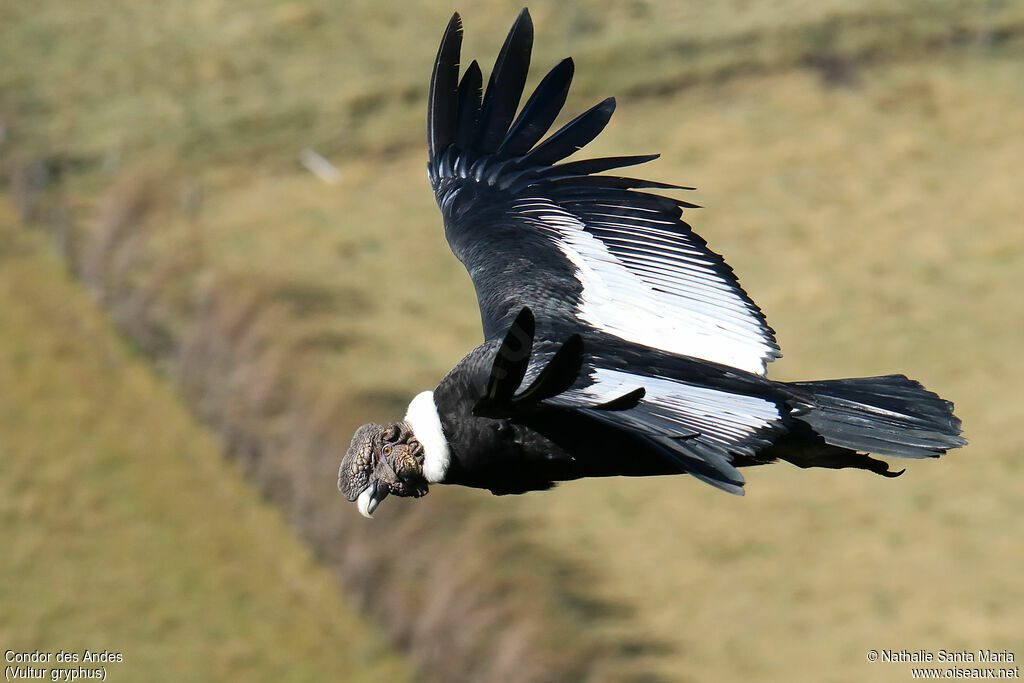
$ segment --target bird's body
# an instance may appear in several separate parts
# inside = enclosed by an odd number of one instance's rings
[[[501,344],[492,340],[481,345],[460,362],[440,383],[432,395],[450,444],[451,457],[444,482],[487,489],[497,494],[513,494],[550,488],[555,482],[593,476],[675,474],[679,468],[661,457],[651,457],[637,442],[634,434],[610,426],[574,411],[542,410],[536,412],[496,418],[474,415],[477,398],[485,395],[495,356]],[[550,357],[557,349],[541,343],[538,357]]]
[[[615,109],[612,98],[600,103],[542,140],[563,105],[574,68],[565,59],[550,71],[517,114],[532,49],[532,25],[525,9],[508,35],[485,90],[475,61],[458,78],[462,20],[455,14],[443,38],[432,77],[428,115],[429,174],[453,252],[467,266],[477,292],[485,339],[431,391],[416,396],[405,419],[387,426],[371,424],[359,429],[339,471],[339,488],[369,516],[386,495],[424,495],[432,483],[459,484],[507,494],[550,488],[555,482],[592,476],[690,474],[725,490],[741,494],[744,480],[737,467],[785,459],[802,467],[861,468],[893,476],[886,463],[867,456],[933,457],[964,444],[952,405],[902,375],[781,384],[765,377],[766,364],[780,355],[773,332],[728,265],[680,217],[693,204],[644,190],[688,188],[603,173],[652,160],[655,155],[591,159],[557,164],[599,135]]]

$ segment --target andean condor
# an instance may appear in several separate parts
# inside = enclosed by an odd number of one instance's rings
[[[803,382],[778,382],[765,378],[766,363],[781,355],[772,331],[725,261],[681,219],[682,210],[696,205],[646,190],[689,189],[605,172],[650,161],[657,155],[606,157],[559,163],[592,141],[609,122],[616,100],[608,98],[544,138],[565,102],[575,66],[570,58],[553,66],[518,112],[531,56],[533,27],[525,8],[510,30],[483,91],[481,70],[473,60],[459,79],[462,21],[456,13],[447,26],[433,67],[427,115],[429,174],[452,250],[467,268],[477,292],[485,340],[444,377],[436,388],[414,397],[403,420],[359,427],[339,468],[339,490],[368,517],[387,495],[422,497],[430,484],[457,484],[509,495],[550,488],[555,482],[593,476],[689,474],[731,493],[742,494],[744,479],[737,468],[783,459],[801,467],[860,468],[891,477],[899,474],[866,453],[909,458],[936,457],[965,443],[951,404],[903,375]]]

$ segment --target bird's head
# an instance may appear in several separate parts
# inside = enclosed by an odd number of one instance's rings
[[[365,424],[356,431],[350,446],[339,467],[338,488],[350,501],[356,502],[360,513],[371,518],[378,505],[390,494],[406,497],[421,497],[427,493],[428,485],[423,473],[424,450],[422,446],[416,439],[408,422],[400,421],[385,426],[375,423]]]

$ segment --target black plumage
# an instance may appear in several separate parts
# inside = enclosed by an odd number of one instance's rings
[[[605,173],[645,163],[658,155],[617,156],[563,162],[602,133],[616,107],[613,97],[600,102],[545,138],[564,104],[575,69],[571,58],[552,67],[519,111],[530,62],[534,26],[524,9],[506,37],[484,91],[482,73],[474,60],[458,78],[463,26],[457,13],[448,24],[432,72],[428,110],[428,175],[441,210],[449,246],[469,271],[477,293],[485,341],[462,360],[433,390],[415,397],[403,421],[361,427],[339,469],[339,488],[368,515],[388,494],[420,496],[434,483],[469,485],[502,494],[549,488],[556,482],[590,476],[688,474],[732,493],[741,493],[744,480],[737,468],[783,459],[803,467],[860,468],[895,477],[886,463],[868,456],[935,457],[964,444],[951,404],[902,375],[807,382],[776,383],[765,376],[765,365],[781,354],[770,326],[723,259],[682,220],[682,211],[696,205],[649,191],[690,189],[676,185]]]

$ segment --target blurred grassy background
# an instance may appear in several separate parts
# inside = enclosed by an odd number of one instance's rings
[[[223,459],[215,441],[193,421],[177,396],[110,328],[65,271],[41,235],[21,231],[7,200],[0,201],[0,440],[0,606],[0,642],[5,651],[121,652],[123,661],[106,665],[111,680],[156,681],[203,681],[235,679],[258,681],[409,680],[409,668],[390,648],[382,634],[367,626],[340,597],[330,574],[314,560],[279,517]]]
[[[530,652],[554,622],[565,649],[594,636],[601,648],[584,650],[588,675],[612,680],[641,674],[671,679],[906,680],[906,666],[865,662],[867,649],[1017,647],[1024,588],[1014,568],[1024,559],[1014,517],[1024,492],[1013,429],[1019,421],[1024,270],[1022,172],[1024,168],[1024,3],[1014,2],[653,2],[546,3],[531,7],[538,31],[532,84],[560,57],[574,55],[579,78],[566,110],[571,114],[609,94],[619,95],[619,110],[592,155],[662,152],[645,175],[702,188],[688,197],[709,208],[688,215],[698,231],[731,262],[777,332],[786,357],[769,369],[780,380],[905,372],[956,403],[972,445],[938,463],[913,463],[905,477],[892,482],[863,473],[799,471],[783,465],[749,472],[748,497],[736,500],[682,478],[575,482],[550,493],[498,499],[477,492],[437,489],[422,502],[387,501],[372,533],[331,491],[339,447],[359,422],[400,414],[411,394],[430,386],[479,340],[479,320],[469,279],[448,251],[424,173],[423,112],[430,61],[451,8],[434,2],[395,7],[372,2],[132,3],[105,0],[84,5],[50,2],[0,5],[0,112],[6,168],[23,219],[49,224],[58,248],[119,326],[159,362],[303,534],[344,576],[427,674],[439,665],[420,630],[400,623],[423,613],[428,596],[387,597],[415,576],[369,571],[352,557],[386,568],[414,554],[479,548],[480,535],[462,535],[465,511],[528,544],[526,570],[552,579],[524,590],[522,571],[474,568],[525,604],[538,593],[562,596],[518,611],[528,633],[507,641]],[[496,0],[466,7],[466,56],[489,66],[519,5]],[[325,185],[296,164],[304,148],[314,148],[339,167],[340,182]],[[483,670],[543,678],[543,673],[512,665]],[[412,514],[430,520],[441,532],[409,527]]]

